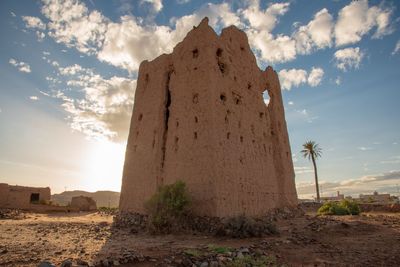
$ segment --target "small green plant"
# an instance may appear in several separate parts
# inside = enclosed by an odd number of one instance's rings
[[[245,257],[240,258],[236,258],[226,266],[233,267],[241,267],[245,266],[262,267],[272,265],[276,266],[276,258],[273,256],[264,256],[264,255],[259,257],[248,255],[243,256]]]
[[[349,214],[354,215],[359,215],[360,213],[360,208],[357,202],[353,201],[351,201],[346,199],[341,201],[340,205],[348,210]]]
[[[232,248],[228,247],[219,247],[215,245],[211,244],[209,245],[208,246],[208,250],[209,250],[216,253],[221,254],[225,254],[232,251]]]
[[[196,249],[187,249],[183,252],[188,256],[193,257],[198,257],[204,254],[200,251]]]
[[[360,209],[358,204],[355,201],[343,200],[340,202],[328,202],[326,203],[318,209],[318,214],[321,215],[357,215],[360,213]]]
[[[173,184],[169,185],[164,185],[158,188],[157,192],[146,202],[145,207],[149,215],[149,226],[151,231],[156,232],[168,232],[172,226],[179,222],[185,214],[189,211],[190,201],[189,197],[186,191],[185,183],[181,181],[178,181]]]

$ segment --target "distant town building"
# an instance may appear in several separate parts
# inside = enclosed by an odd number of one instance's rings
[[[365,194],[367,195],[361,194],[359,196],[359,200],[360,202],[369,203],[388,203],[392,201],[390,194],[379,194],[379,193],[375,191],[373,194]]]
[[[5,183],[0,183],[0,208],[24,209],[29,210],[35,210],[35,205],[49,203],[51,196],[50,187],[44,187],[41,188],[37,187],[12,186]]]
[[[324,197],[320,197],[321,201],[325,202],[326,201],[340,201],[344,199],[344,197],[345,199],[344,194],[340,194],[339,190],[338,192],[337,190],[337,194],[336,196]]]

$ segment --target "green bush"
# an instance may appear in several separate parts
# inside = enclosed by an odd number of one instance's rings
[[[355,201],[343,200],[339,203],[335,202],[328,202],[326,203],[318,209],[318,214],[321,215],[357,215],[360,213],[360,209],[358,204]]]
[[[156,232],[167,232],[176,224],[180,221],[185,214],[189,211],[190,201],[189,197],[186,191],[185,183],[181,181],[178,181],[173,184],[169,185],[164,185],[158,188],[157,192],[146,202],[145,207],[149,215],[149,226],[151,231]]]

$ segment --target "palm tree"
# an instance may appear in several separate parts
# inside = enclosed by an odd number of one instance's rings
[[[322,151],[318,144],[313,141],[308,141],[303,144],[303,148],[305,148],[300,152],[303,154],[304,158],[307,158],[312,161],[314,169],[317,197],[317,201],[320,202],[320,195],[319,190],[318,179],[316,163],[316,158],[321,157]]]

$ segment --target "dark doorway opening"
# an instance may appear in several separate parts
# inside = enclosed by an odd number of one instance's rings
[[[30,198],[30,202],[33,203],[38,203],[39,201],[40,194],[38,193],[32,193]]]

